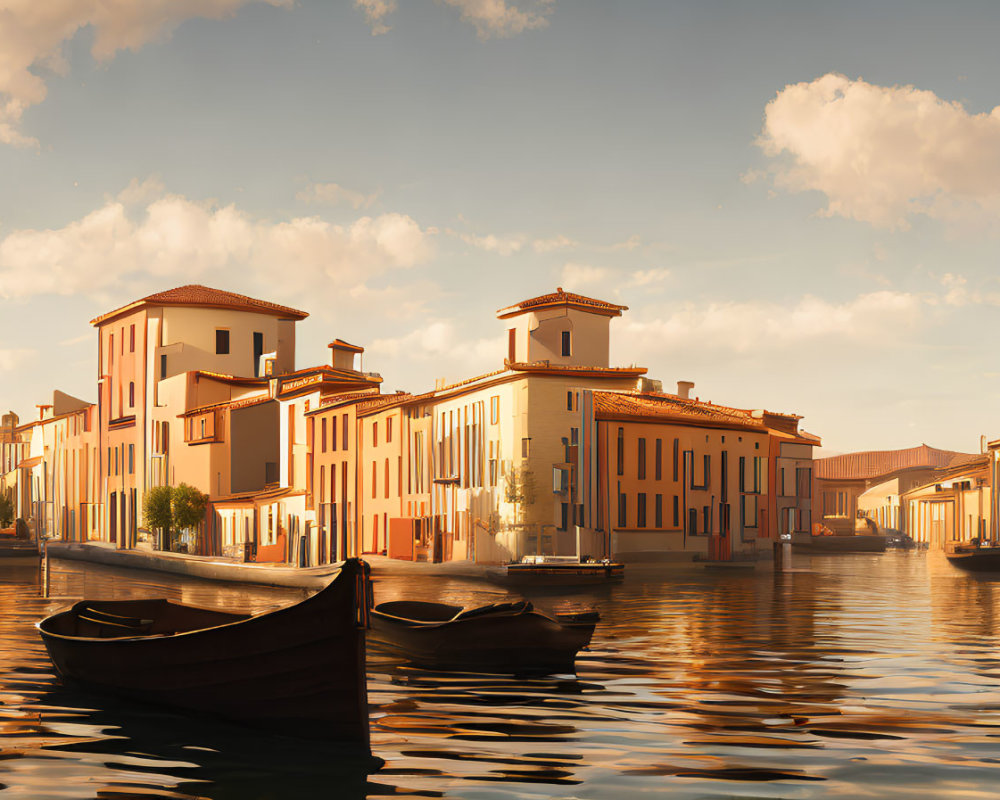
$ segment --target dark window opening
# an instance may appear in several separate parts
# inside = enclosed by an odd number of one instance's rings
[[[637,496],[637,528],[646,528],[646,493],[639,493]]]
[[[561,356],[571,356],[571,331],[562,331],[561,336]]]
[[[229,354],[230,350],[230,331],[223,329],[216,329],[216,354]]]
[[[252,341],[253,353],[253,367],[254,377],[260,377],[260,359],[264,351],[264,334],[261,332],[254,332]]]

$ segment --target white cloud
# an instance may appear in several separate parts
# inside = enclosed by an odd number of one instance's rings
[[[292,4],[290,0],[114,0],[0,0],[0,143],[22,146],[37,145],[37,141],[21,132],[20,127],[25,110],[44,101],[47,91],[45,79],[38,74],[39,68],[63,75],[69,70],[63,52],[64,44],[85,27],[93,28],[92,57],[98,61],[110,61],[120,49],[136,51],[149,42],[170,35],[183,21],[194,18],[221,19],[232,16],[244,5],[261,2],[276,6]]]
[[[813,81],[786,86],[766,105],[764,127],[757,142],[768,156],[784,158],[776,165],[775,186],[794,192],[816,190],[827,196],[826,216],[841,216],[889,228],[907,228],[914,216],[923,215],[951,222],[994,221],[1000,209],[1000,106],[989,113],[969,114],[960,103],[945,101],[932,92],[908,86],[883,87],[829,73]]]
[[[493,252],[503,256],[509,256],[520,251],[524,244],[524,238],[520,236],[511,236],[503,237],[492,234],[479,235],[457,232],[449,229],[447,232],[451,235],[455,236],[465,243],[488,252]]]
[[[383,22],[388,16],[397,10],[396,0],[355,0],[355,7],[364,11],[367,20],[370,26],[373,36],[387,33],[391,28]]]
[[[162,192],[135,212],[125,204],[144,192],[133,183],[120,197],[110,199],[101,207],[57,230],[15,230],[0,239],[0,296],[8,298],[45,294],[85,294],[94,297],[117,291],[125,281],[148,282],[151,277],[172,282],[199,281],[229,270],[247,273],[279,294],[328,284],[350,285],[390,269],[404,269],[426,262],[434,251],[430,235],[407,215],[395,213],[361,217],[346,225],[333,224],[319,217],[300,217],[278,222],[255,219],[232,204],[223,206]]]
[[[446,5],[458,9],[462,20],[474,26],[480,39],[510,37],[528,30],[538,29],[548,25],[548,19],[554,9],[554,0],[523,0],[519,3],[506,0],[439,0]]]
[[[671,273],[668,269],[662,268],[655,268],[647,270],[641,270],[633,272],[627,285],[634,287],[649,287],[663,282],[669,278]]]
[[[342,203],[349,205],[355,209],[368,208],[375,202],[380,193],[376,192],[368,195],[346,188],[335,183],[313,183],[303,190],[297,193],[296,198],[301,202],[308,204],[337,205]]]
[[[620,332],[625,353],[648,353],[654,350],[693,348],[703,351],[715,350],[739,353],[795,349],[811,341],[830,338],[869,341],[897,335],[917,322],[927,298],[908,292],[879,291],[861,295],[849,301],[837,304],[807,294],[791,305],[763,302],[718,302],[705,305],[687,304],[657,319],[624,318]]]
[[[0,372],[12,372],[35,355],[35,351],[30,349],[0,349]]]
[[[579,243],[561,234],[556,236],[544,239],[537,239],[531,244],[536,253],[546,253],[554,251],[578,246]]]
[[[447,370],[453,374],[465,377],[502,367],[504,354],[504,340],[502,336],[493,336],[482,338],[470,338],[467,331],[461,330],[451,320],[437,319],[428,319],[421,327],[403,335],[376,339],[366,347],[366,355],[378,358],[411,361],[433,362],[434,370]],[[415,391],[426,391],[428,387],[424,386]]]
[[[610,279],[613,274],[610,269],[575,263],[568,263],[563,266],[560,275],[560,281],[563,286],[568,287],[567,291],[574,291],[574,287],[600,284]]]

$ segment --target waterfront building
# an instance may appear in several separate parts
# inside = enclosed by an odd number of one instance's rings
[[[20,466],[29,456],[32,423],[21,425],[19,416],[11,410],[0,417],[0,491],[13,501],[15,518],[26,518],[31,516],[30,483],[22,472]]]
[[[930,481],[938,468],[949,466],[956,458],[965,459],[968,454],[936,449],[923,444],[913,448],[885,451],[862,451],[818,459],[814,461],[813,490],[817,513],[816,523],[836,534],[853,534],[859,518],[859,497],[874,487],[895,479],[897,484],[879,492],[879,497],[871,496],[863,503],[863,513],[870,514],[874,511],[873,519],[878,519],[877,509],[885,507],[882,516],[902,524],[904,531],[909,534],[907,517],[892,511],[899,501],[891,499]],[[883,504],[880,496],[884,493],[887,498]]]
[[[900,494],[901,518],[906,520],[906,531],[916,542],[928,545],[932,549],[946,549],[951,542],[967,542],[973,538],[988,539],[992,528],[992,483],[991,454],[983,454],[954,458],[948,466],[937,469],[930,480]]]
[[[677,395],[645,390],[625,392],[582,392],[583,437],[570,443],[575,455],[570,475],[557,478],[565,515],[577,527],[581,552],[610,556],[623,561],[654,561],[702,558],[717,560],[756,558],[759,551],[770,555],[772,538],[811,528],[811,451],[820,439],[798,430],[798,416],[724,406],[689,398],[690,382],[680,382]]]
[[[154,423],[172,425],[174,421],[153,410],[161,406],[161,385],[170,378],[192,372],[257,379],[294,370],[295,346],[295,323],[308,316],[303,311],[195,284],[153,294],[95,318],[91,323],[98,329],[98,401],[102,483],[98,502],[103,509],[102,538],[123,547],[136,546],[143,493],[151,486],[150,473],[158,474],[156,480],[185,481],[183,474],[153,469],[153,451]],[[163,387],[163,403],[179,393]],[[170,411],[189,411],[170,405]],[[169,433],[162,441],[173,442]]]

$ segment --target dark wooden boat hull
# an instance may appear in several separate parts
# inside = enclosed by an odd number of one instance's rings
[[[548,564],[544,563],[522,563],[510,564],[489,570],[486,577],[493,581],[514,586],[565,586],[602,584],[624,580],[624,565],[619,563],[595,563]]]
[[[838,553],[885,552],[887,545],[887,537],[879,534],[816,536],[806,533],[799,535],[795,535],[792,540],[792,546],[795,551],[800,552],[831,554]]]
[[[596,613],[569,615],[556,619],[531,610],[530,604],[519,613],[484,613],[471,616],[467,619],[449,619],[430,622],[396,616],[403,612],[387,613],[385,608],[404,604],[387,603],[376,607],[371,613],[372,637],[390,650],[415,664],[426,668],[504,674],[546,674],[575,672],[575,660],[577,652],[588,645],[599,617]],[[408,603],[412,606],[436,606],[457,611],[461,609],[437,604]]]
[[[946,556],[950,563],[963,570],[979,572],[1000,572],[1000,548],[978,548],[974,550],[947,552]]]
[[[366,682],[365,625],[367,618],[368,567],[364,562],[349,560],[326,588],[297,604],[256,616],[229,614],[170,603],[164,600],[114,601],[84,601],[37,624],[58,673],[66,683],[94,691],[221,718],[279,733],[339,742],[352,751],[370,753]],[[142,621],[172,616],[211,626],[174,634],[156,634],[157,622],[145,634],[127,636],[101,629],[101,624],[86,619],[110,614]]]

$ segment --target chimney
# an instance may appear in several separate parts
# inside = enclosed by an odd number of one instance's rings
[[[360,372],[362,367],[361,361],[364,348],[344,341],[339,339],[336,339],[327,346],[331,349],[331,366],[335,368],[350,371]]]
[[[690,399],[690,392],[695,386],[694,382],[690,381],[678,381],[677,386],[677,396],[683,399]]]

